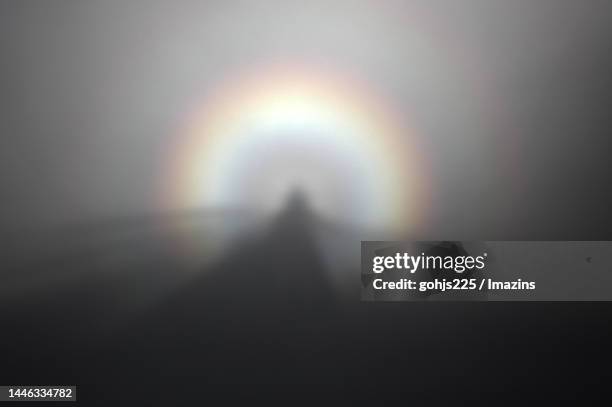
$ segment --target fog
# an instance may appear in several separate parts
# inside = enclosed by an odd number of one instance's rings
[[[231,81],[247,70],[285,61],[332,68],[335,72],[356,77],[381,94],[414,130],[428,160],[428,220],[422,229],[431,234],[491,234],[502,227],[508,235],[526,233],[559,236],[567,232],[588,234],[601,222],[610,201],[605,173],[607,158],[604,139],[611,124],[606,107],[612,96],[610,80],[611,7],[608,2],[533,1],[403,2],[183,2],[63,2],[7,1],[0,6],[0,47],[2,54],[0,108],[1,115],[0,178],[4,230],[18,230],[77,221],[160,212],[160,185],[174,144],[189,112],[201,106],[222,81]],[[558,224],[578,212],[580,221]]]
[[[1,345],[7,352],[0,382],[18,384],[76,384],[83,405],[188,404],[205,400],[268,399],[358,402],[380,401],[404,389],[429,392],[403,399],[431,403],[431,393],[447,405],[468,390],[476,400],[488,400],[486,391],[517,390],[517,397],[538,389],[563,398],[594,393],[570,372],[580,371],[585,383],[600,383],[589,376],[585,360],[604,366],[608,306],[596,303],[446,303],[376,304],[359,302],[360,240],[395,240],[397,234],[408,240],[432,240],[435,250],[482,253],[477,243],[438,245],[439,240],[607,240],[612,236],[609,148],[612,96],[612,3],[605,1],[265,1],[19,1],[0,1],[0,307]],[[589,251],[570,258],[583,267],[605,271],[605,262]],[[554,280],[555,268],[536,270]],[[528,255],[521,267],[539,268]]]

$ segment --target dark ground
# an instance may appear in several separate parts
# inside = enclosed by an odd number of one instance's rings
[[[307,403],[351,405],[363,403],[378,405],[388,400],[417,405],[459,404],[497,404],[515,401],[529,406],[541,398],[551,405],[567,399],[584,400],[602,397],[610,361],[610,320],[612,309],[608,303],[527,303],[461,302],[361,303],[357,292],[351,300],[335,295],[315,246],[308,215],[295,208],[284,213],[254,238],[244,239],[198,277],[183,282],[171,281],[169,270],[176,266],[159,244],[137,252],[142,261],[132,261],[118,278],[91,277],[66,284],[63,291],[41,290],[48,293],[2,300],[2,366],[0,380],[2,384],[60,385],[77,384],[80,405],[228,405],[260,402],[288,405]],[[91,250],[53,263],[54,270],[66,270],[66,281],[74,280],[74,271],[99,261]],[[119,300],[123,292],[143,293],[164,291],[163,299],[135,311]],[[116,249],[107,249],[99,258],[107,258]],[[129,252],[134,243],[120,245]],[[165,283],[174,289],[161,290]]]

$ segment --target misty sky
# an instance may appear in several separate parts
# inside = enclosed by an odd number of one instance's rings
[[[612,225],[608,209],[611,203],[608,138],[612,127],[612,3],[605,1],[452,1],[445,2],[349,1],[194,2],[11,1],[0,1],[0,184],[2,200],[1,221],[10,228],[101,217],[156,212],[160,179],[170,146],[187,112],[197,106],[217,84],[246,67],[288,60],[323,66],[359,77],[386,95],[416,131],[431,158],[432,193],[431,228],[442,231],[482,230],[488,240],[494,227],[536,229],[541,224],[554,233],[585,233]]]

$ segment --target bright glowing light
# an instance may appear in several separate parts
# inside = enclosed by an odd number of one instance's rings
[[[363,226],[414,228],[424,216],[423,209],[427,200],[424,178],[424,160],[412,133],[389,105],[369,91],[364,84],[313,70],[292,66],[270,69],[242,77],[223,85],[190,120],[176,147],[172,149],[171,164],[164,191],[164,206],[172,208],[209,207],[251,207],[267,211],[276,210],[283,205],[291,189],[303,189],[318,213],[322,216]]]

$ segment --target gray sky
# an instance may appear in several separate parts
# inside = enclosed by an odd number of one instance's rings
[[[2,193],[2,223],[14,227],[156,211],[160,179],[172,140],[185,114],[231,72],[277,60],[301,60],[357,75],[388,95],[422,138],[432,160],[431,231],[463,232],[534,227],[538,220],[554,233],[564,233],[558,224],[573,215],[574,219],[564,227],[583,232],[612,223],[606,213],[610,203],[607,137],[612,126],[609,110],[612,102],[612,3],[605,1],[495,1],[401,2],[389,1],[155,2],[1,1],[0,6],[0,134],[0,186]]]

